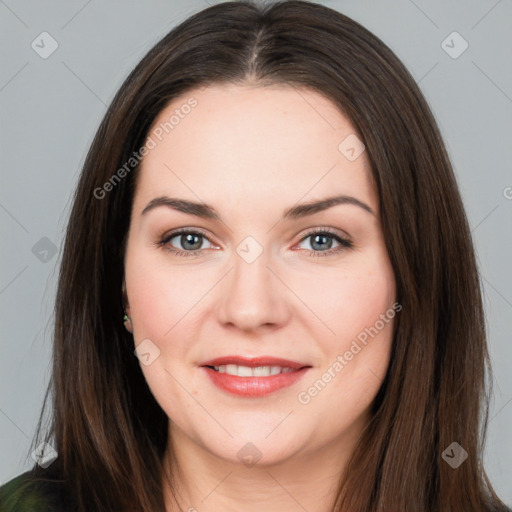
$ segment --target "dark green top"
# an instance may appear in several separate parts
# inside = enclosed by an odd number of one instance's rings
[[[0,512],[72,512],[74,509],[66,493],[62,482],[57,481],[43,477],[34,477],[32,471],[27,471],[9,481],[0,487]]]

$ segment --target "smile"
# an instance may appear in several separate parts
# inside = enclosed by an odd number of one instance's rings
[[[288,367],[272,366],[261,366],[255,367],[241,366],[233,364],[227,364],[229,365],[212,366],[211,368],[220,373],[224,373],[230,375],[242,377],[266,377],[283,373],[289,373],[294,371],[294,369]]]
[[[222,391],[232,395],[247,397],[262,397],[291,386],[304,376],[311,367],[298,362],[272,357],[264,357],[252,358],[240,356],[227,356],[204,362],[200,368],[205,372],[211,383]]]

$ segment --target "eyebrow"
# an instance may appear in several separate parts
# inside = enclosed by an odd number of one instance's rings
[[[351,196],[339,195],[320,200],[303,203],[294,206],[286,210],[283,214],[282,220],[294,220],[315,214],[335,206],[346,204],[356,206],[373,215],[376,213],[365,203]],[[151,200],[142,211],[141,215],[145,215],[150,211],[158,207],[163,206],[170,208],[183,213],[192,215],[203,218],[215,220],[221,220],[221,217],[213,207],[205,203],[200,203],[182,199],[160,196]]]

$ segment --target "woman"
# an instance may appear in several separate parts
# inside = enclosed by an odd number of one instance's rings
[[[487,353],[480,285],[466,217],[450,163],[432,115],[416,84],[394,54],[375,36],[342,14],[310,2],[288,1],[262,7],[248,2],[228,2],[205,9],[175,28],[147,54],[118,91],[96,135],[81,174],[68,227],[57,294],[53,378],[53,426],[45,440],[59,455],[52,463],[42,452],[40,463],[2,488],[2,510],[157,511],[262,510],[332,511],[505,511],[482,469],[482,443],[485,430]]]

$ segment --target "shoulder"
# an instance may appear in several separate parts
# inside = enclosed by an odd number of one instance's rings
[[[1,486],[0,487],[0,512],[58,512],[66,510],[66,512],[73,510],[63,482],[55,479],[44,476],[36,476],[31,470],[19,475]]]

